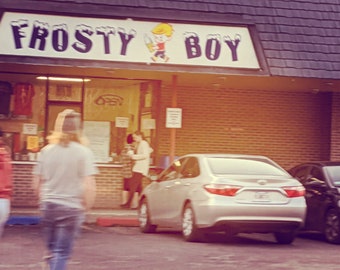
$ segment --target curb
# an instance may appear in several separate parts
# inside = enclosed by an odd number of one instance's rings
[[[86,214],[85,223],[89,224],[93,224],[104,227],[117,226],[135,227],[139,227],[138,215],[136,211],[128,210],[114,209],[112,210],[98,209],[96,210],[91,210]],[[11,213],[6,225],[35,225],[41,223],[41,218],[39,210],[35,209],[12,209]]]
[[[97,218],[96,223],[96,224],[103,227],[118,226],[137,227],[139,226],[138,218],[128,217],[124,217],[126,218],[120,217],[101,217]]]
[[[6,225],[36,225],[40,223],[41,219],[39,216],[10,216],[6,223]]]
[[[98,226],[104,227],[117,226],[138,227],[139,225],[138,219],[133,217],[98,217],[94,223]],[[35,216],[11,216],[6,223],[6,225],[36,225],[40,223],[41,221],[41,217]]]

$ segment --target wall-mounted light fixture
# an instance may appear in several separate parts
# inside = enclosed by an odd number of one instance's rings
[[[58,81],[75,82],[87,82],[91,81],[90,79],[76,78],[59,77],[40,76],[39,76],[35,79],[41,80],[45,80]]]

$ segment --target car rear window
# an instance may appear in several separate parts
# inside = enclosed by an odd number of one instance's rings
[[[212,172],[215,174],[222,174],[255,175],[273,175],[282,176],[288,174],[284,170],[271,163],[267,160],[248,159],[238,158],[208,158],[208,162]]]

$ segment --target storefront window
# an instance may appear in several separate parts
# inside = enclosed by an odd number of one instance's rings
[[[98,155],[99,161],[105,161],[105,156],[103,156],[103,148],[107,148],[107,158],[111,158],[115,159],[120,152],[125,143],[126,135],[140,128],[138,122],[140,107],[140,83],[132,81],[120,84],[114,80],[104,79],[91,79],[91,81],[85,83],[84,102],[83,112],[84,116],[85,132],[91,141],[93,149]],[[100,126],[101,132],[97,131],[96,126]],[[102,145],[104,143],[109,145]]]
[[[29,74],[7,73],[0,73],[0,81],[8,83],[11,89],[9,100],[6,96],[6,102],[5,106],[9,110],[0,114],[0,126],[6,134],[7,140],[12,152],[12,157],[18,159],[28,159],[28,152],[38,152],[44,143],[45,118],[46,82],[36,80],[37,75]]]
[[[37,151],[46,143],[45,138],[54,129],[54,121],[59,112],[67,108],[83,113],[84,131],[89,138],[97,162],[110,162],[116,160],[125,144],[127,135],[137,130],[143,131],[148,141],[155,150],[156,132],[157,96],[159,89],[159,83],[153,81],[121,80],[98,78],[82,78],[48,77],[44,75],[8,74],[0,74],[0,81],[10,84],[10,90],[5,89],[1,92],[10,96],[8,113],[0,115],[0,125],[5,131],[15,134],[12,145],[13,153]],[[34,128],[33,134],[24,134],[22,126],[32,124]],[[27,149],[27,140],[38,143],[38,147],[31,146],[35,149]],[[31,137],[36,137],[33,141]]]

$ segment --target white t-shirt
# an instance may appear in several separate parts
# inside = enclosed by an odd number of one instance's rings
[[[75,208],[83,208],[82,204],[83,184],[84,177],[97,174],[98,170],[94,162],[93,154],[90,149],[76,142],[71,142],[66,148],[58,144],[50,144],[46,146],[41,150],[36,166],[34,167],[33,174],[40,175],[43,180],[40,197],[42,202],[51,202],[64,205]]]

